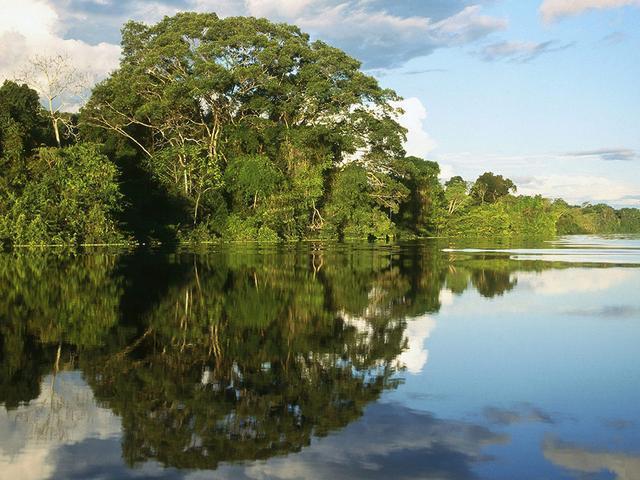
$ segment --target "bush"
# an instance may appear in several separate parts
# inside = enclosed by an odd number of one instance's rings
[[[117,169],[99,150],[99,146],[92,144],[81,144],[66,148],[42,148],[29,164],[28,178],[23,188],[6,199],[6,209],[0,223],[0,238],[12,244],[55,244],[120,243],[126,240],[115,219],[115,214],[120,210],[121,197],[117,180]]]

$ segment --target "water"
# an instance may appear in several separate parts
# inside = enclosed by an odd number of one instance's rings
[[[492,479],[640,479],[640,242],[638,237],[569,237],[540,244],[492,246],[427,242],[392,245],[326,245],[214,248],[198,253],[97,251],[73,256],[59,252],[1,254],[0,263],[0,479],[174,478],[179,479],[349,478]]]

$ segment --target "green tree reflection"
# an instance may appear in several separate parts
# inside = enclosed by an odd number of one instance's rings
[[[220,462],[261,459],[302,449],[315,436],[327,435],[360,417],[366,405],[376,400],[385,389],[396,387],[401,380],[396,373],[403,368],[397,358],[407,347],[405,328],[412,318],[439,311],[441,291],[445,288],[459,294],[472,287],[485,296],[501,295],[515,287],[514,263],[496,260],[471,261],[444,256],[436,244],[390,246],[309,244],[296,247],[230,249],[200,254],[160,252],[69,254],[13,254],[0,257],[0,402],[8,409],[38,397],[43,375],[66,369],[80,369],[101,406],[109,408],[123,420],[123,458],[131,465],[153,459],[177,468],[215,468]]]

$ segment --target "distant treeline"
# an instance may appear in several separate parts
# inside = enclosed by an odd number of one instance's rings
[[[183,13],[149,26],[131,21],[123,27],[121,67],[96,86],[79,114],[62,113],[54,105],[73,87],[64,83],[76,78],[72,66],[58,58],[34,62],[33,74],[48,79],[48,109],[41,107],[38,93],[26,83],[7,81],[0,88],[0,241],[6,244],[74,244],[143,242],[266,241],[313,239],[379,239],[430,236],[524,236],[549,237],[557,234],[640,232],[640,210],[632,209],[615,210],[607,205],[573,207],[560,200],[554,202],[541,197],[517,196],[513,181],[487,171],[472,183],[456,176],[442,186],[437,163],[406,155],[403,147],[406,131],[397,123],[396,93],[380,87],[375,79],[360,72],[360,63],[341,51],[309,37],[294,26],[245,17],[220,19],[214,14]]]

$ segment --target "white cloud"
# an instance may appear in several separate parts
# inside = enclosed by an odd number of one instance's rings
[[[425,342],[430,336],[436,325],[436,321],[431,317],[427,315],[417,318],[408,320],[405,332],[407,343],[407,349],[401,353],[397,360],[398,362],[406,367],[408,372],[414,374],[418,374],[423,370],[427,363],[428,359],[428,351],[425,346]]]
[[[453,304],[455,300],[455,296],[453,292],[451,290],[447,289],[442,289],[440,292],[439,296],[439,300],[441,304],[442,307],[447,307],[453,305]]]
[[[398,122],[407,129],[407,140],[405,144],[405,149],[408,155],[426,159],[428,155],[436,146],[435,142],[424,129],[424,122],[427,117],[427,110],[421,100],[415,97],[411,97],[395,103],[394,106],[401,108],[404,112],[398,119]]]
[[[637,174],[637,165],[633,160],[637,158],[636,150],[618,149],[596,149],[582,152],[537,154],[524,155],[476,154],[468,152],[435,155],[437,161],[453,166],[457,174],[468,180],[474,180],[485,171],[492,171],[513,179],[518,188],[518,194],[529,195],[541,195],[548,198],[562,198],[571,204],[594,203],[605,203],[618,207],[629,207],[640,206],[640,179]],[[615,170],[605,164],[617,159]],[[635,156],[628,161],[621,161],[630,158],[628,152],[633,152]]]
[[[34,55],[50,55],[65,54],[69,56],[77,69],[87,74],[93,82],[102,78],[118,65],[120,47],[109,43],[89,44],[80,40],[63,38],[64,26],[60,17],[50,2],[41,0],[0,0],[0,46],[0,82],[6,79],[16,77],[24,66],[25,60]]]
[[[479,5],[473,5],[452,16],[438,22],[433,25],[430,32],[433,37],[443,43],[451,45],[462,44],[474,41],[487,35],[488,32],[503,30],[507,28],[508,22],[504,19],[483,15]]]
[[[54,32],[57,27],[57,15],[54,9],[49,4],[44,1],[32,0],[21,1],[15,0],[0,0],[0,11],[2,11],[2,16],[0,16],[0,33],[11,32],[23,35],[32,38],[45,37]]]
[[[545,21],[549,22],[565,16],[576,15],[592,9],[605,9],[616,8],[626,6],[640,6],[640,0],[544,0],[540,7],[540,11]]]
[[[3,478],[15,478],[23,480],[48,478],[55,472],[55,453],[64,446],[80,443],[89,438],[105,439],[121,433],[120,419],[110,411],[97,405],[92,392],[88,385],[82,380],[79,372],[61,372],[54,378],[47,376],[42,380],[39,398],[10,411],[0,407],[0,437],[2,441],[0,448],[0,470]]]
[[[634,278],[634,271],[621,269],[586,269],[547,270],[540,272],[518,272],[517,276],[519,288],[532,290],[536,295],[553,296],[559,296],[583,293],[595,293],[610,290]],[[539,257],[544,258],[545,254]]]
[[[545,458],[558,465],[577,473],[594,474],[606,471],[614,475],[617,480],[631,480],[640,478],[640,456],[610,451],[601,451],[557,440],[548,436],[543,443],[542,450]]]
[[[507,20],[482,14],[480,6],[460,7],[461,2],[451,2],[450,14],[436,21],[430,14],[428,5],[416,7],[414,13],[409,14],[398,11],[401,6],[391,4],[383,8],[371,0],[248,0],[233,2],[229,0],[193,0],[193,7],[199,11],[214,11],[220,15],[252,15],[296,24],[314,36],[346,50],[350,54],[363,61],[366,68],[391,68],[399,66],[414,58],[428,55],[436,49],[465,44],[506,28]]]
[[[638,193],[637,188],[632,185],[596,175],[575,175],[556,174],[552,175],[534,175],[528,178],[526,182],[518,183],[518,193],[526,195],[534,195],[539,194],[546,197],[555,198],[562,198],[571,204],[580,204],[587,201],[593,203],[626,204],[640,204],[640,200],[633,200],[632,197]]]
[[[313,5],[314,0],[245,0],[246,7],[250,15],[260,17],[265,17],[275,15],[284,17],[297,16],[301,14],[306,9]]]

